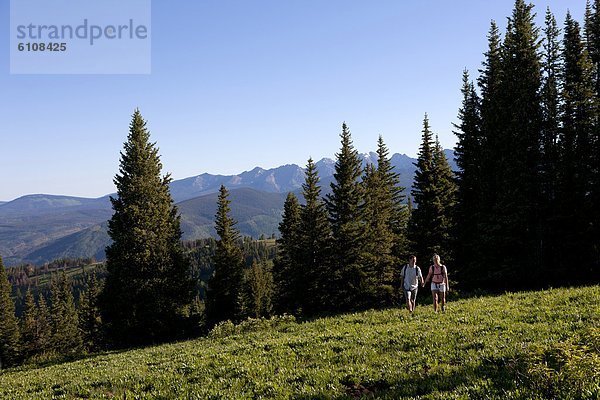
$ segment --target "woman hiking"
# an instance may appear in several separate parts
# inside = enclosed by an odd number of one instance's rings
[[[446,266],[441,264],[440,257],[437,253],[432,257],[433,265],[430,266],[428,274],[423,285],[424,286],[431,278],[431,287],[434,311],[438,312],[438,298],[441,298],[441,308],[443,312],[445,312],[446,298],[446,292],[449,291],[448,275]]]

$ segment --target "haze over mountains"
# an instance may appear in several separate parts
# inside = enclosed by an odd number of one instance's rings
[[[108,195],[96,199],[39,194],[24,196],[9,202],[0,202],[0,251],[7,266],[26,262],[38,264],[64,257],[94,257],[100,260],[104,258],[104,249],[109,242],[106,222],[113,213]],[[204,174],[171,182],[171,193],[181,212],[183,239],[195,239],[215,235],[213,224],[218,189],[222,183],[231,191],[232,215],[238,222],[238,227],[242,235],[254,236],[277,234],[285,197],[290,191],[299,193],[304,179],[304,169],[294,163],[270,169],[255,168],[232,176]],[[413,164],[416,160],[402,154],[393,154],[391,161],[401,178],[401,185],[410,190],[415,169]],[[324,194],[328,192],[333,176],[335,161],[326,158],[316,162]],[[361,154],[363,163],[376,163],[376,153]],[[446,149],[446,155],[453,169],[456,169],[453,152]]]

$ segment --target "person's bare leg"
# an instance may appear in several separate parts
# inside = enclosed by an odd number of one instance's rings
[[[437,312],[438,306],[438,293],[437,291],[433,291],[432,294],[433,300],[433,304],[434,312]]]
[[[442,311],[445,311],[446,303],[446,293],[445,291],[440,293],[441,297]]]

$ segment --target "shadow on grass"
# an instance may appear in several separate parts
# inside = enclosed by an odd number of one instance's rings
[[[127,352],[136,349],[134,348],[127,348],[121,349],[100,351],[92,353],[67,355],[63,354],[44,354],[21,365],[13,368],[0,371],[0,374],[14,372],[24,372],[53,366],[83,360],[91,360],[108,356]]]
[[[500,395],[516,388],[516,371],[507,364],[503,358],[496,360],[486,360],[474,367],[464,366],[457,366],[448,371],[433,372],[427,367],[414,371],[410,376],[394,381],[377,381],[346,383],[342,382],[345,388],[345,393],[332,399],[344,400],[376,398],[394,399],[411,398],[432,395],[436,398],[442,398],[447,394],[451,393],[461,387],[469,398],[476,398],[486,396]],[[330,399],[332,398],[324,394],[302,395],[292,397],[296,400],[321,399]]]

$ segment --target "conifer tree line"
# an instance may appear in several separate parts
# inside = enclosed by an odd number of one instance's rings
[[[336,158],[335,171],[330,193],[322,197],[318,174],[312,159],[308,159],[302,191],[303,203],[292,192],[287,196],[280,229],[279,252],[274,264],[275,302],[276,312],[310,316],[322,313],[348,311],[397,304],[399,293],[399,273],[409,254],[414,252],[423,258],[425,264],[436,251],[451,257],[452,234],[456,191],[453,174],[437,138],[433,141],[427,115],[423,123],[423,141],[418,157],[417,172],[411,193],[417,206],[412,210],[406,199],[405,189],[399,185],[399,175],[394,171],[390,161],[389,151],[380,135],[377,144],[377,163],[363,167],[346,124],[342,125],[340,150]]]
[[[456,190],[449,165],[438,141],[433,143],[426,116],[424,123],[424,144],[419,155],[418,169],[423,169],[421,180],[417,180],[413,191],[418,207],[411,214],[398,174],[393,170],[388,149],[381,136],[377,143],[377,163],[364,166],[352,141],[349,127],[344,123],[341,130],[341,148],[336,157],[335,171],[329,194],[323,195],[319,176],[313,159],[308,160],[300,200],[293,192],[287,195],[279,228],[278,251],[272,268],[257,262],[250,269],[244,268],[236,223],[230,216],[231,208],[227,188],[220,187],[216,225],[218,237],[214,260],[214,274],[208,282],[206,321],[209,327],[224,320],[238,321],[249,316],[255,317],[286,313],[307,317],[319,314],[389,306],[397,303],[399,294],[399,271],[411,249],[421,245],[426,259],[431,256],[428,252],[444,250],[449,255],[451,224]],[[420,231],[426,229],[422,221],[437,224],[430,234],[412,235],[409,226]],[[429,222],[429,216],[435,213],[437,219]]]
[[[493,21],[488,36],[488,47],[476,85],[466,70],[463,77],[462,101],[455,133],[458,137],[456,160],[459,167],[456,218],[456,252],[458,280],[466,287],[522,288],[597,281],[599,272],[600,242],[598,202],[599,180],[599,87],[600,1],[587,2],[584,24],[579,24],[568,12],[561,28],[550,9],[546,10],[544,27],[535,26],[533,5],[517,0],[503,36]]]
[[[41,292],[36,296],[29,289],[25,294],[25,304],[21,318],[17,318],[13,299],[11,297],[12,290],[0,257],[0,369],[13,366],[25,361],[35,360],[40,361],[55,359],[63,359],[75,356],[101,348],[102,342],[100,312],[97,300],[102,287],[94,273],[85,274],[85,286],[79,294],[79,307],[76,306],[71,280],[63,271],[52,274],[49,299]]]

